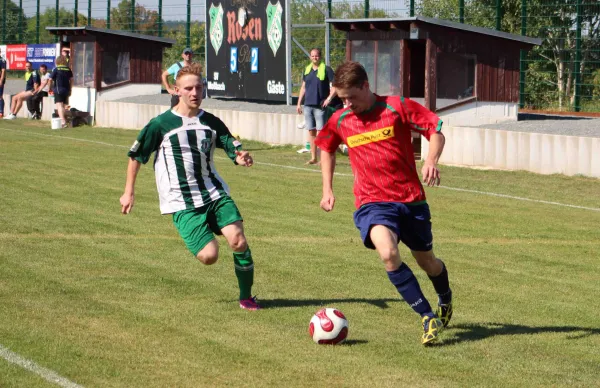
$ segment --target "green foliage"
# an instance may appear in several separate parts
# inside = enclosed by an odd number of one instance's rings
[[[600,67],[593,72],[592,85],[593,89],[592,96],[596,99],[600,100]]]
[[[157,35],[158,33],[159,19],[157,11],[149,10],[140,5],[135,5],[134,26],[134,32],[142,33],[152,35]],[[111,10],[111,29],[122,30],[131,30],[131,0],[122,0],[117,6]]]
[[[56,40],[56,36],[50,34],[46,31],[46,27],[53,26],[57,26],[56,21],[56,13],[54,8],[47,8],[44,12],[40,14],[40,22],[39,26],[40,30],[39,35],[39,43],[54,43]],[[58,26],[69,26],[73,24],[74,18],[74,14],[72,10],[68,10],[64,8],[60,8],[58,14]],[[27,19],[27,30],[25,39],[22,41],[25,43],[35,43],[36,37],[36,16]],[[87,25],[87,17],[80,13],[78,13],[78,24]]]
[[[176,40],[176,44],[170,48],[165,50],[163,56],[163,65],[165,68],[172,65],[174,63],[182,60],[181,54],[187,43],[185,24],[180,24],[173,28],[163,31],[163,37]],[[205,23],[192,22],[190,26],[190,34],[191,48],[194,53],[194,61],[204,65],[205,61]]]
[[[7,44],[18,43],[22,41],[21,34],[25,32],[23,27],[19,23],[19,15],[24,23],[27,19],[23,11],[11,0],[1,0],[6,2],[6,13],[5,30],[1,31],[0,40],[2,40],[2,44]],[[3,2],[0,2],[0,22],[5,17],[2,6]],[[0,28],[2,28],[1,23]]]

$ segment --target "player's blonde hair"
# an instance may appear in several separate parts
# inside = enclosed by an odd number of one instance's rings
[[[59,66],[68,66],[68,62],[66,56],[59,56],[56,60],[56,65]]]
[[[192,64],[185,66],[178,71],[176,81],[182,78],[183,76],[188,75],[195,75],[199,77],[200,78],[202,78],[202,71],[203,69],[201,65],[197,63],[192,63]]]

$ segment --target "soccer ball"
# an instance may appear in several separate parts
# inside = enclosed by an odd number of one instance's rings
[[[346,340],[348,332],[348,321],[342,312],[334,308],[323,308],[316,312],[310,320],[309,329],[309,333],[315,343],[320,344],[340,344]]]
[[[344,155],[348,155],[348,147],[344,144],[340,144],[337,151],[342,154]]]

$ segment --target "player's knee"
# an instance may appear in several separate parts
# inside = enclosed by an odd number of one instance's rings
[[[196,256],[199,261],[206,265],[211,265],[217,262],[218,258],[218,245],[214,244],[209,244],[200,251]]]
[[[398,247],[388,247],[390,248],[379,249],[378,252],[382,261],[386,264],[389,263],[394,263],[398,262],[399,258],[399,252],[397,248]]]
[[[443,265],[441,261],[434,255],[433,251],[420,252],[418,251],[411,251],[412,254],[420,268],[425,271],[428,275],[433,276],[437,276],[443,270]]]
[[[218,255],[210,254],[204,254],[201,252],[202,253],[198,253],[197,258],[199,261],[206,265],[211,265],[217,262],[218,258]]]
[[[248,247],[248,245],[245,237],[242,233],[238,233],[240,234],[237,234],[228,241],[231,249],[235,252],[241,252],[245,251]]]

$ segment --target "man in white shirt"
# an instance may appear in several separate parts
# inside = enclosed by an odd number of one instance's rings
[[[43,109],[43,98],[48,96],[48,93],[50,89],[50,85],[52,81],[48,72],[46,64],[42,64],[39,69],[39,73],[41,82],[38,88],[33,92],[33,96],[27,101],[29,111],[31,114],[31,119],[40,120]]]

